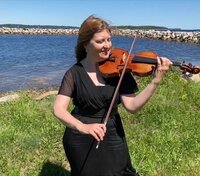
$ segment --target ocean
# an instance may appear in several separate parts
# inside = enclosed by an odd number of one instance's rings
[[[57,86],[59,85],[66,70],[76,62],[75,55],[75,48],[77,37],[76,35],[0,35],[0,92],[14,91],[19,90],[39,88],[44,88],[52,86]],[[167,57],[173,61],[177,61],[181,62],[190,63],[194,65],[200,65],[200,45],[189,44],[185,43],[180,43],[172,41],[166,41],[146,39],[142,39],[138,38],[134,47],[133,53],[149,50],[156,52],[159,56],[163,56]],[[125,37],[113,36],[112,40],[114,47],[122,48],[129,51],[133,38]]]

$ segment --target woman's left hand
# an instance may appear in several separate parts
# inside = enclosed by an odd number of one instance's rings
[[[171,67],[173,63],[167,58],[165,57],[157,57],[157,68],[155,72],[155,73],[154,77],[155,76],[154,80],[158,83],[161,81],[167,71],[170,70]]]

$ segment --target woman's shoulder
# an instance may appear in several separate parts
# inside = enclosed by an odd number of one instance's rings
[[[82,72],[82,65],[80,63],[76,63],[74,64],[68,68],[64,75],[65,76],[69,76],[70,74],[73,78],[75,75],[80,75],[78,74]]]
[[[80,63],[76,63],[72,65],[67,69],[66,74],[68,72],[72,72],[78,70],[80,70],[82,66]]]

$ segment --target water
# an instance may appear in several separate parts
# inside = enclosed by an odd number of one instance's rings
[[[73,35],[69,36],[65,35],[58,35],[60,36],[52,35],[0,35],[0,92],[28,89],[37,88],[43,88],[56,85],[59,85],[62,78],[65,72],[71,65],[75,63],[75,52],[74,50],[76,43],[77,36]],[[141,39],[137,39],[133,52],[136,53],[140,51],[149,50],[155,51],[159,56],[165,56],[169,58],[174,61],[184,61],[187,63],[191,63],[194,65],[200,65],[200,46],[196,45],[181,43],[156,40]],[[113,46],[129,50],[133,39],[126,37],[118,37],[114,36],[113,39]]]

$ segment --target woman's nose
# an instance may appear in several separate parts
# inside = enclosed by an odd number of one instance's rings
[[[105,41],[104,44],[104,48],[109,48],[111,46],[111,42],[107,41]]]

